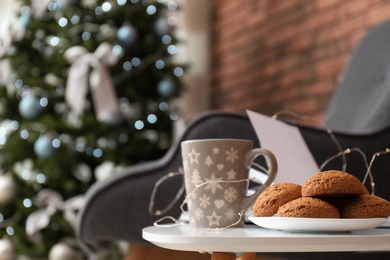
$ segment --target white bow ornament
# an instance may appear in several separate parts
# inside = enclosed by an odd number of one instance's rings
[[[0,21],[0,58],[8,51],[12,43],[13,38],[14,39],[18,40],[22,39],[25,33],[25,29],[19,24],[10,20]]]
[[[84,202],[84,197],[81,195],[70,198],[68,200],[64,201],[61,195],[57,191],[50,189],[43,189],[37,193],[36,204],[41,205],[45,208],[37,210],[29,215],[26,221],[26,232],[29,238],[33,242],[38,243],[42,242],[42,235],[38,232],[45,228],[50,222],[50,217],[54,214],[59,211],[63,212],[65,218],[74,229],[77,222],[77,211],[83,206]]]
[[[65,99],[74,113],[78,116],[82,116],[84,112],[86,96],[88,91],[88,80],[90,87],[96,116],[98,121],[103,122],[109,122],[116,121],[121,118],[121,114],[116,93],[113,84],[111,76],[106,66],[116,64],[118,60],[117,56],[112,54],[112,46],[108,43],[102,43],[96,50],[94,53],[89,53],[86,48],[79,46],[75,46],[68,49],[64,54],[64,56],[71,64],[68,75],[68,78],[66,86]],[[90,67],[93,68],[89,74]]]
[[[42,17],[44,13],[47,9],[48,5],[53,1],[51,0],[32,0],[31,2],[31,6],[33,10],[35,17],[40,18]]]

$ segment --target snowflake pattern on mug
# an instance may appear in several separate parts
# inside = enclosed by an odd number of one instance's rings
[[[225,213],[226,218],[231,221],[237,218],[237,214],[236,210],[232,208],[228,208]]]
[[[228,202],[234,202],[237,198],[237,191],[234,187],[231,187],[227,188],[224,192],[224,199]]]
[[[198,219],[198,220],[203,218],[203,214],[204,214],[202,209],[198,208],[195,210],[195,218]]]
[[[216,178],[214,173],[212,173],[211,178],[205,178],[205,180],[207,183],[205,190],[211,189],[211,190],[214,195],[217,189],[223,189],[222,184],[221,186],[220,181],[222,181],[222,177],[218,178]]]
[[[199,198],[200,204],[201,207],[206,208],[210,205],[211,205],[210,199],[211,199],[210,197],[205,194],[203,194],[203,196]]]
[[[238,154],[237,156],[238,151],[239,150],[237,150],[232,147],[231,147],[229,151],[226,151],[227,158],[225,159],[228,161],[233,162],[238,159]]]
[[[193,147],[189,150],[187,158],[183,158],[184,169],[188,171],[192,170],[190,178],[187,178],[186,185],[191,190],[201,189],[201,193],[195,191],[189,197],[187,203],[192,199],[192,204],[189,208],[196,205],[193,211],[192,221],[208,221],[209,227],[219,227],[221,223],[225,223],[238,220],[240,211],[234,203],[237,199],[238,195],[238,189],[228,182],[231,181],[236,181],[239,169],[235,169],[236,161],[239,160],[239,150],[234,147],[230,147],[225,150],[215,145],[210,151],[204,154]],[[209,173],[206,178],[202,170],[206,169]],[[196,192],[198,196],[195,196]]]

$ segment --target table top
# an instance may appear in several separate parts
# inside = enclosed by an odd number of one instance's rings
[[[255,225],[248,225],[243,228],[215,229],[199,229],[190,227],[187,223],[171,226],[154,226],[143,228],[143,238],[159,247],[176,250],[206,252],[315,252],[378,251],[390,251],[390,229],[381,228],[344,232],[306,232],[288,232],[263,228]]]

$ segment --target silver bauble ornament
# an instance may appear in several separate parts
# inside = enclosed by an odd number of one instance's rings
[[[0,204],[4,205],[9,203],[13,201],[16,195],[16,191],[17,189],[16,184],[12,178],[12,177],[5,175],[1,175],[0,178]]]
[[[64,242],[60,242],[56,244],[50,249],[50,250],[48,258],[50,260],[63,260],[76,259],[80,259],[80,258],[75,250]]]
[[[52,144],[53,139],[52,138],[50,135],[42,135],[35,141],[34,146],[34,151],[36,155],[40,158],[45,159],[51,158],[54,154],[55,153],[55,149]]]
[[[27,119],[32,120],[36,119],[42,112],[42,106],[40,105],[38,97],[30,95],[28,95],[21,100],[18,107],[19,111],[19,112],[23,118]]]

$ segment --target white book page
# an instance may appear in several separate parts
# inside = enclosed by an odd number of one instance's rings
[[[285,182],[290,182],[300,184],[302,185],[305,180],[320,171],[318,166],[304,140],[298,128],[287,124],[279,120],[248,110],[246,111],[250,119],[261,145],[261,147],[270,150],[275,156],[278,163],[278,172],[274,183]]]

